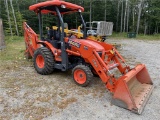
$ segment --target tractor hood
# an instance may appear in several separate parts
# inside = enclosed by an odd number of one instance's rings
[[[96,49],[96,51],[101,51],[105,50],[103,46],[102,46],[96,42],[83,39],[74,39],[74,42],[76,42],[80,44],[81,45],[83,45],[90,48]],[[72,38],[72,40],[73,40],[73,39]]]

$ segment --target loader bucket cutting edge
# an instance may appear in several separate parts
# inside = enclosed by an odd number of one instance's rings
[[[142,65],[139,65],[133,69],[125,75],[118,79],[118,80],[114,94],[112,100],[112,104],[119,106],[132,111],[138,114],[141,114],[148,100],[149,99],[154,87],[150,77],[146,68],[145,65],[141,64]]]

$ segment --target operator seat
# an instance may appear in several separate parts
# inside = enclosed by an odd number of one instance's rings
[[[58,49],[62,48],[61,47],[61,43],[60,38],[61,38],[61,34],[58,30],[54,30],[50,29],[49,31],[48,29],[48,40],[47,41],[51,43],[53,46],[54,47]],[[66,33],[64,33],[64,37],[66,37]]]
[[[47,31],[47,36],[48,34],[47,41],[52,44],[52,46],[58,49],[60,49],[61,45],[60,47],[60,38],[59,34],[57,30],[55,30],[51,29]]]
[[[49,29],[47,32],[48,39],[51,40],[52,40],[53,36],[54,38],[54,33],[52,29]]]
[[[57,41],[55,41],[56,31],[57,30],[49,29],[47,31],[47,37],[46,41],[47,41],[52,44],[53,47],[58,48]]]

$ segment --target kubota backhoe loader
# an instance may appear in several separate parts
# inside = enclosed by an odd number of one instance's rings
[[[93,74],[97,74],[105,85],[108,90],[113,93],[112,103],[116,105],[127,109],[139,114],[141,113],[146,103],[152,92],[153,88],[153,84],[146,68],[145,65],[141,64],[137,65],[136,67],[131,69],[125,62],[125,61],[115,48],[111,45],[106,43],[86,39],[86,26],[83,18],[81,12],[83,12],[84,8],[80,6],[67,2],[59,0],[52,0],[48,1],[42,2],[30,6],[29,9],[37,13],[39,20],[39,24],[40,40],[36,33],[25,23],[23,24],[24,30],[26,49],[25,53],[28,58],[33,57],[34,67],[36,71],[40,74],[44,75],[51,74],[55,69],[59,69],[62,71],[66,71],[72,68],[73,79],[78,85],[83,86],[87,86],[91,80]],[[73,36],[69,37],[65,37],[64,30],[64,24],[62,16],[68,13],[72,13],[75,12],[80,16],[83,25],[83,29],[84,33],[83,39],[79,39]],[[42,28],[42,14],[47,14],[49,13],[57,16],[59,25],[57,26],[62,29],[58,31],[53,31],[53,34],[50,35],[50,38],[44,38]],[[116,68],[120,71],[121,75],[118,77],[112,74],[111,70]]]

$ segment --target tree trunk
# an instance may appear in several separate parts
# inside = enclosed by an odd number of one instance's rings
[[[118,6],[117,11],[117,15],[116,28],[116,32],[118,32],[118,28],[119,18],[119,13],[120,1],[118,1]]]
[[[17,35],[19,36],[19,31],[18,30],[17,23],[14,10],[12,2],[12,0],[10,0],[10,2],[11,6],[14,19],[15,26]]]
[[[107,8],[106,3],[107,3],[106,0],[105,1],[105,10],[104,17],[104,21],[106,21],[106,6]]]
[[[140,23],[141,15],[142,8],[143,0],[140,0],[139,9],[138,14],[137,27],[136,33],[138,34],[139,32],[139,27]]]
[[[127,12],[128,0],[126,0],[125,8],[124,21],[124,25],[123,32],[125,32],[126,28],[126,20]]]
[[[92,16],[92,0],[90,0],[90,25],[89,26],[91,31],[92,27],[91,29]]]
[[[145,18],[145,26],[144,31],[144,35],[146,35],[147,31],[147,23]]]
[[[135,31],[135,6],[133,6],[132,13],[133,18],[132,19],[132,32]]]
[[[0,4],[0,18],[3,18],[1,17],[2,11],[2,1]]]
[[[158,23],[156,21],[156,32],[158,35]]]
[[[12,37],[13,35],[11,23],[9,12],[8,5],[8,0],[5,0],[6,12],[7,12],[8,22],[10,30],[10,33]]]
[[[151,28],[149,23],[148,29],[148,33],[150,36],[151,32],[150,28]]]
[[[0,19],[0,50],[4,48],[5,46],[4,37],[3,26],[2,19]]]
[[[120,32],[122,32],[123,22],[123,0],[122,0],[122,4],[121,15],[121,25]]]
[[[130,16],[129,18],[130,14],[130,5],[128,3],[127,14],[127,32],[129,32],[128,28],[129,30],[129,22]]]

